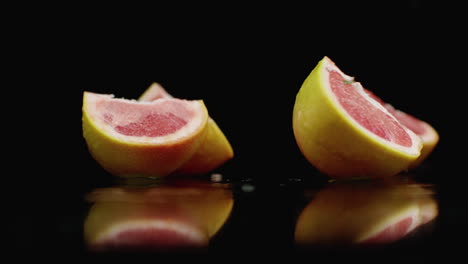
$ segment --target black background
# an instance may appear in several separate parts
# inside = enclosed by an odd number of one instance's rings
[[[343,70],[395,107],[430,123],[438,130],[441,140],[435,151],[415,174],[423,181],[437,184],[441,206],[441,223],[433,247],[453,242],[465,216],[461,210],[464,172],[464,133],[461,127],[465,118],[464,99],[466,56],[463,24],[454,6],[430,4],[422,1],[403,1],[375,5],[348,5],[338,8],[333,4],[321,6],[293,7],[281,4],[257,6],[182,4],[128,10],[126,6],[86,7],[65,7],[52,15],[38,13],[13,33],[11,54],[13,59],[10,65],[14,97],[33,101],[28,117],[21,117],[19,122],[37,130],[37,136],[21,130],[21,150],[12,163],[18,173],[13,176],[11,186],[20,205],[14,205],[11,230],[15,247],[23,251],[50,253],[56,251],[82,253],[79,225],[85,210],[83,194],[97,186],[106,186],[114,180],[89,156],[81,129],[82,92],[111,93],[117,97],[136,98],[153,82],[158,82],[176,97],[188,99],[203,99],[211,116],[218,124],[232,144],[236,156],[217,171],[237,182],[251,181],[260,186],[256,195],[244,204],[270,204],[267,208],[274,217],[275,203],[290,195],[277,190],[291,178],[324,180],[299,152],[292,131],[292,113],[295,97],[303,81],[323,56],[329,56]],[[31,163],[24,164],[24,158],[31,159]],[[279,220],[268,225],[272,228],[277,224]],[[12,21],[17,22],[28,13]]]

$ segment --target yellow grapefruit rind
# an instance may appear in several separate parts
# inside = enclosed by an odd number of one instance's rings
[[[199,174],[205,174],[217,168],[229,160],[233,158],[234,154],[232,147],[222,131],[212,118],[209,118],[207,124],[204,138],[198,148],[190,159],[182,165],[179,169],[174,172],[174,174],[188,175]]]
[[[113,131],[111,127],[106,127],[98,118],[93,115],[93,98],[97,94],[85,92],[83,96],[83,115],[82,119],[83,131],[83,135],[88,146],[88,149],[95,160],[105,169],[114,175],[122,177],[163,177],[173,172],[193,156],[205,135],[205,129],[208,118],[208,113],[203,101],[186,101],[190,104],[199,112],[193,128],[183,131],[177,131],[178,135],[169,135],[167,140],[163,139],[143,141],[131,137],[119,136]],[[98,95],[96,96],[108,96],[112,97],[112,95]]]
[[[213,119],[209,116],[207,124],[204,138],[198,148],[190,159],[182,165],[179,169],[174,172],[174,174],[185,175],[198,175],[205,174],[219,167],[229,160],[233,158],[234,154],[232,146],[222,131]],[[155,82],[148,87],[143,94],[139,97],[138,101],[150,101],[161,98],[173,97],[159,84]]]
[[[338,103],[329,86],[327,67],[342,73],[329,58],[324,57],[305,80],[296,97],[293,113],[293,130],[298,145],[305,158],[322,172],[334,178],[367,178],[391,176],[407,169],[410,164],[417,159],[420,154],[421,144],[420,139],[412,132],[405,128],[412,140],[413,148],[407,148],[385,141],[364,128],[351,118]],[[381,104],[373,102],[376,107]],[[373,101],[369,96],[369,100]],[[385,111],[384,107],[380,107]]]

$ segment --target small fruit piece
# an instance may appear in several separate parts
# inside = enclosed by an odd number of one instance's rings
[[[138,101],[146,102],[150,102],[158,99],[169,98],[173,98],[173,96],[168,93],[159,83],[155,82],[154,82],[142,93],[138,99]]]
[[[115,98],[111,95],[105,95],[85,92],[83,99],[83,134],[91,154],[102,167],[114,175],[125,177],[161,177],[172,173],[191,158],[200,145],[205,136],[205,129],[208,118],[207,109],[202,101],[192,101],[176,99],[163,99],[152,102],[140,102]]]
[[[328,57],[324,57],[313,70],[304,82],[296,97],[293,113],[293,130],[298,146],[305,157],[320,171],[334,178],[361,178],[382,177],[394,175],[408,168],[420,155],[421,141],[415,134],[400,123],[388,110],[365,93],[360,83],[355,82],[353,78],[343,73]]]
[[[222,131],[213,119],[210,117],[207,122],[205,135],[199,147],[191,158],[180,167],[175,173],[176,174],[188,175],[203,174],[207,173],[217,168],[229,160],[233,158],[234,155],[232,147]],[[140,96],[139,101],[148,102],[164,98],[173,98],[159,83],[154,83]]]

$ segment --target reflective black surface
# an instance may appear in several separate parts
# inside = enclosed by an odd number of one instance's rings
[[[263,7],[253,10],[248,6],[230,14],[224,9],[208,17],[209,21],[203,22],[195,11],[182,25],[173,27],[184,15],[153,21],[154,14],[148,15],[150,29],[140,31],[120,25],[86,23],[83,14],[64,22],[62,18],[35,30],[35,35],[23,34],[28,38],[21,44],[26,45],[18,54],[27,54],[15,62],[21,70],[15,77],[15,99],[27,97],[38,103],[38,107],[27,107],[28,115],[17,118],[28,127],[7,141],[22,144],[11,153],[14,169],[5,173],[6,182],[3,187],[6,192],[4,215],[7,237],[11,238],[12,252],[18,257],[41,257],[66,259],[120,256],[119,252],[96,252],[89,250],[85,238],[85,223],[93,203],[86,198],[97,189],[120,188],[123,184],[104,171],[90,156],[82,136],[81,113],[83,91],[114,94],[118,97],[137,98],[153,81],[160,82],[173,96],[189,99],[203,99],[212,117],[230,140],[235,153],[235,158],[213,172],[221,174],[233,196],[233,206],[228,218],[201,252],[189,252],[198,255],[221,254],[226,259],[244,260],[250,256],[273,257],[280,255],[325,258],[361,257],[370,255],[416,260],[437,258],[447,261],[464,254],[463,232],[468,221],[466,205],[466,177],[465,132],[460,126],[464,121],[466,99],[461,92],[464,88],[466,47],[460,17],[436,9],[426,10],[423,1],[408,1],[422,8],[402,6],[385,14],[381,13],[386,7],[374,9],[373,15],[358,19],[364,12],[357,14],[346,8],[343,15],[331,14],[332,8],[307,10],[307,15],[292,9],[289,15],[294,19],[288,20],[282,7],[270,12]],[[441,140],[434,152],[421,167],[402,176],[433,191],[432,197],[439,211],[429,223],[420,226],[414,233],[395,242],[375,247],[335,246],[298,246],[294,238],[300,215],[314,199],[334,185],[305,160],[299,151],[292,132],[291,117],[295,96],[302,82],[320,59],[325,55],[334,60],[341,68],[395,107],[427,121],[439,132]],[[173,256],[179,252],[140,252],[134,255]],[[212,181],[209,174],[198,178],[207,184]],[[31,91],[45,95],[49,100],[39,100]],[[8,131],[18,132],[16,126],[8,126]],[[108,11],[94,14],[99,18]]]
[[[150,180],[126,182],[119,181],[111,177],[97,185],[89,185],[79,191],[64,181],[61,189],[55,191],[49,200],[26,201],[23,208],[17,208],[12,227],[19,228],[13,231],[16,249],[22,252],[34,252],[39,255],[70,256],[93,258],[120,256],[201,256],[218,255],[240,257],[242,253],[251,256],[311,256],[323,258],[331,255],[335,258],[385,256],[421,259],[458,255],[461,248],[459,238],[466,214],[462,201],[456,199],[458,194],[448,193],[444,186],[431,183],[426,176],[408,173],[383,180],[370,180],[343,182],[323,180],[317,174],[310,177],[290,177],[280,182],[268,182],[215,175],[212,179],[209,175],[195,179],[174,179],[163,182]],[[107,178],[106,174],[101,174],[100,178]]]

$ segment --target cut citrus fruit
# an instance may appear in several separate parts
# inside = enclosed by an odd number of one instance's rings
[[[208,117],[208,113],[203,101],[197,100],[192,101],[170,98],[158,100],[151,102],[140,102],[115,98],[111,95],[105,95],[88,92],[84,92],[83,103],[83,116],[82,120],[83,134],[91,154],[102,167],[114,175],[125,177],[161,177],[172,173],[191,158],[200,145],[205,136]]]
[[[355,82],[354,78],[343,73],[328,57],[324,57],[305,80],[296,97],[293,113],[293,130],[298,146],[305,157],[310,162],[320,171],[332,177],[339,178],[362,178],[391,176],[406,169],[419,157],[422,144],[420,138],[402,124],[384,107],[366,93],[359,82]]]
[[[204,137],[199,147],[191,158],[178,169],[175,174],[191,175],[194,174],[203,174],[213,170],[232,158],[234,154],[231,145],[222,131],[213,119],[209,117]],[[140,96],[139,101],[149,102],[165,98],[173,98],[162,86],[157,83],[154,83]]]
[[[411,163],[410,168],[414,168],[421,164],[429,155],[433,151],[439,140],[439,136],[437,132],[430,124],[415,117],[402,111],[396,109],[390,104],[386,103],[377,96],[372,92],[366,89],[365,90],[372,98],[380,103],[394,116],[404,125],[412,131],[421,138],[422,143],[422,147],[420,156],[415,161]]]

